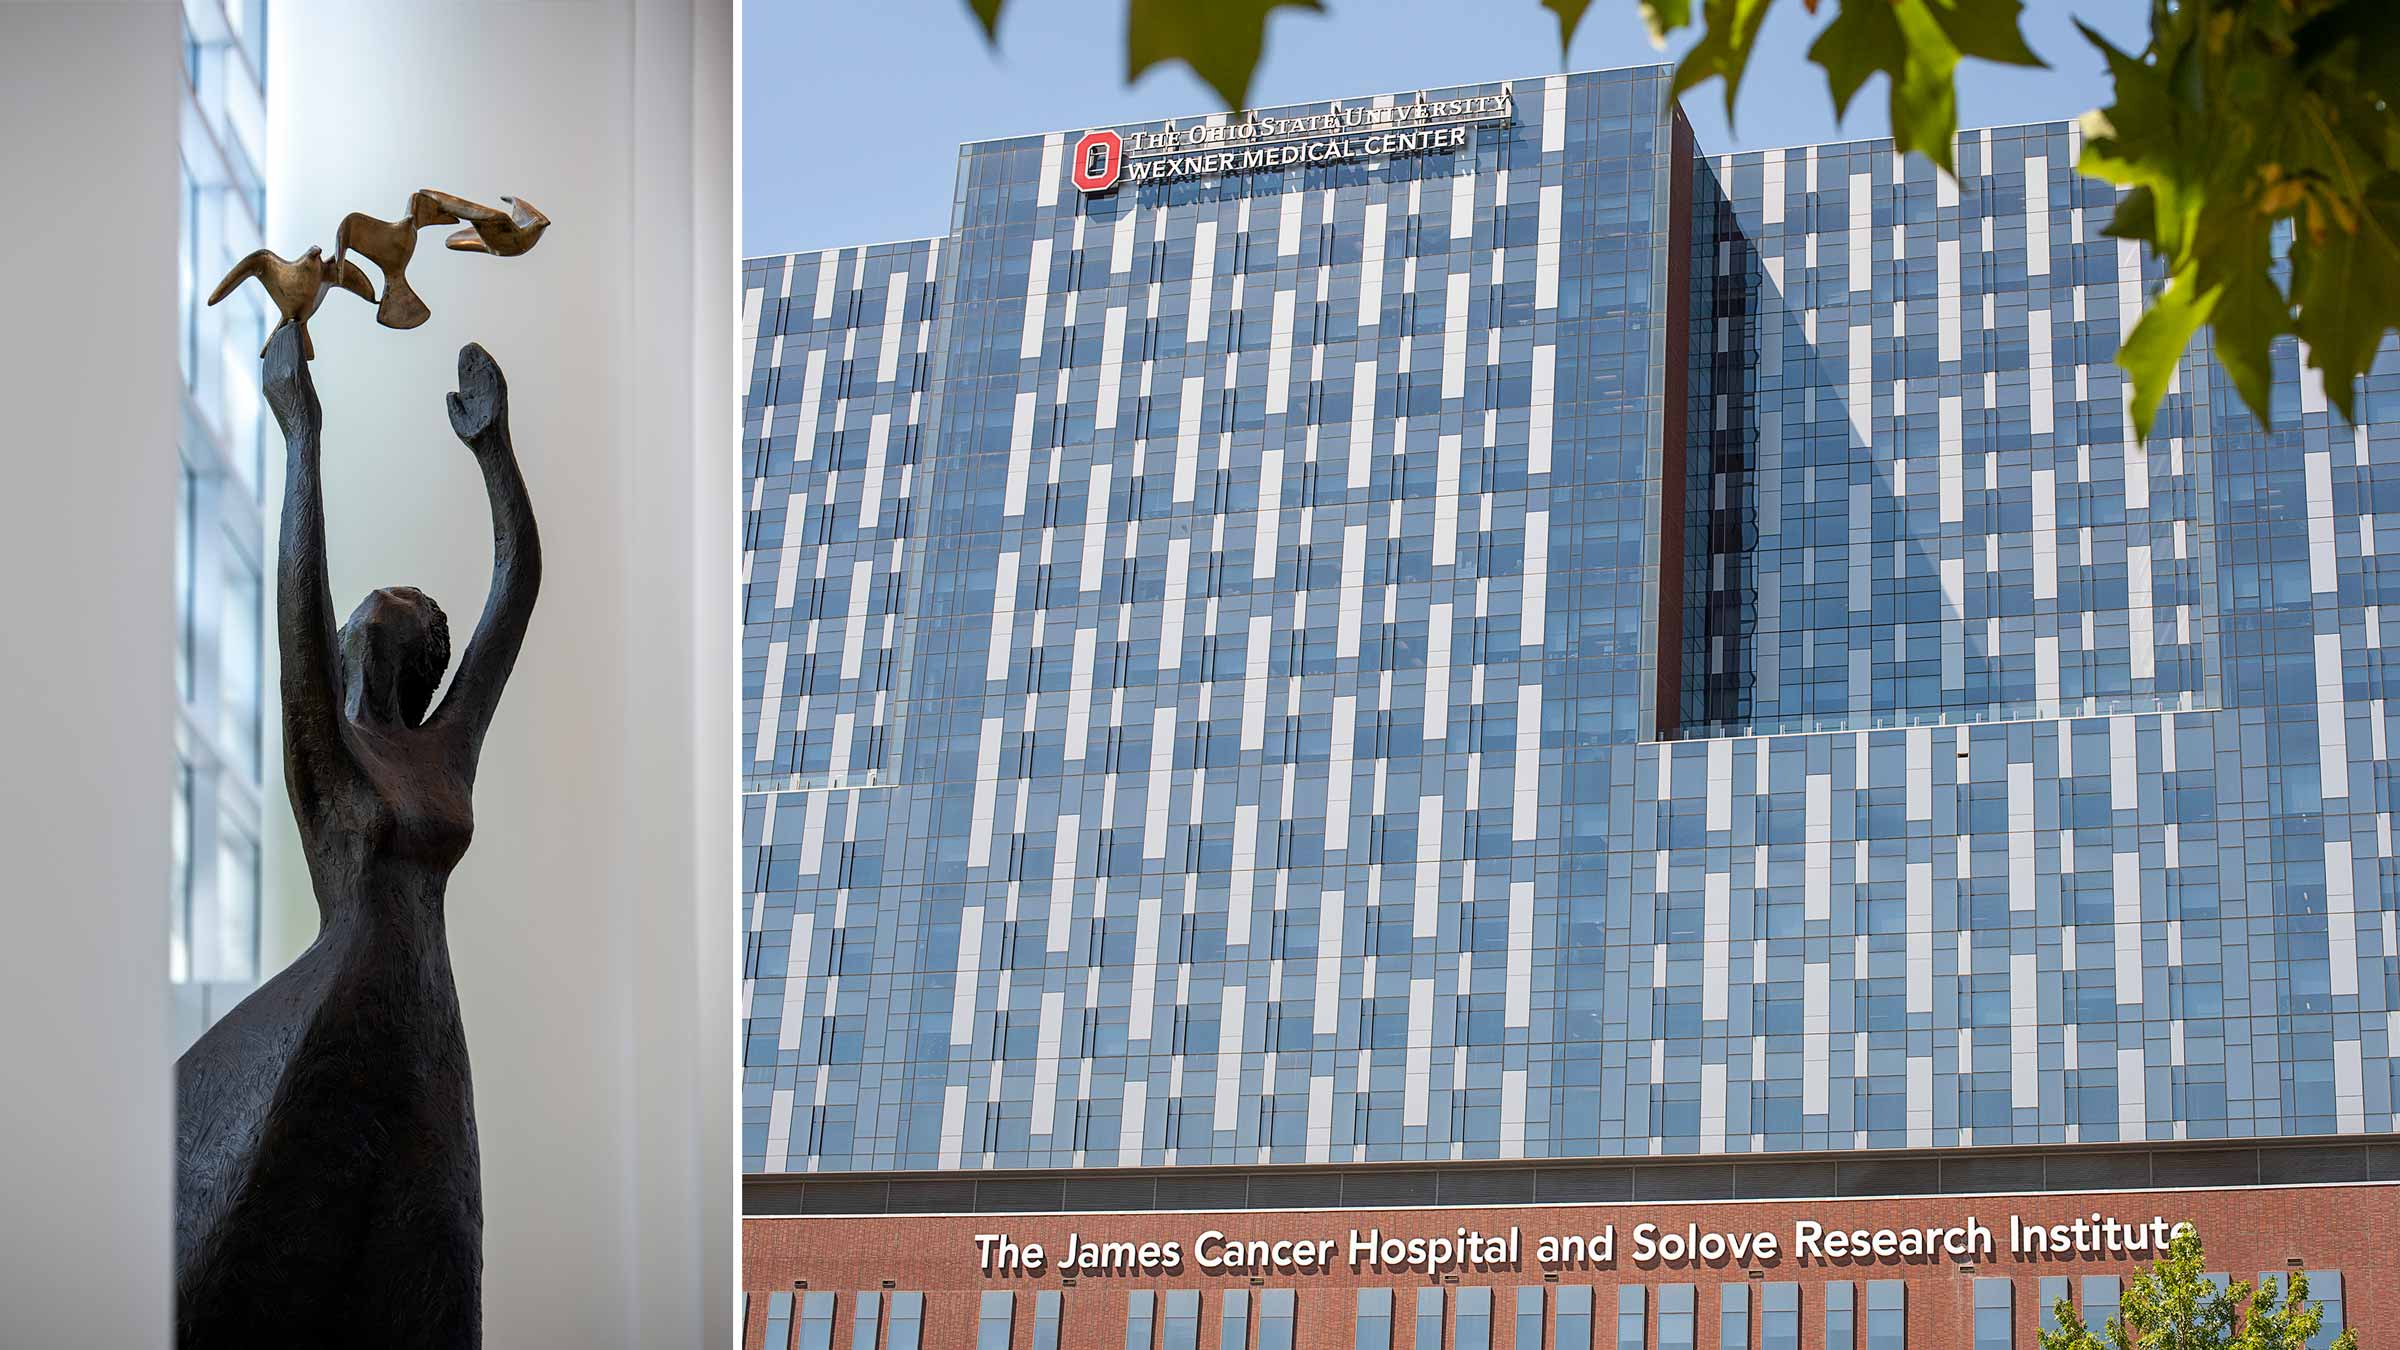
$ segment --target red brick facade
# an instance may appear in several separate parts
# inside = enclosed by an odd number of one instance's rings
[[[2208,1245],[2209,1267],[2241,1279],[2288,1266],[2342,1271],[2347,1321],[2370,1331],[2399,1325],[2400,1269],[2390,1238],[2400,1231],[2400,1185],[2365,1184],[2313,1187],[1845,1200],[1265,1212],[747,1218],[743,1285],[751,1294],[743,1345],[763,1348],[768,1293],[802,1288],[838,1294],[832,1346],[852,1350],[854,1295],[861,1290],[917,1291],[925,1295],[922,1350],[966,1350],[974,1346],[980,1293],[1017,1291],[1012,1350],[1033,1346],[1033,1290],[1062,1291],[1061,1350],[1124,1350],[1128,1291],[1202,1288],[1200,1347],[1218,1348],[1219,1290],[1288,1287],[1298,1291],[1296,1350],[1352,1350],[1357,1287],[1381,1284],[1396,1289],[1393,1350],[1413,1350],[1414,1291],[1428,1284],[1492,1287],[1492,1350],[1517,1350],[1513,1311],[1519,1286],[1585,1284],[1595,1288],[1595,1345],[1613,1346],[1616,1288],[1629,1282],[1656,1287],[1697,1285],[1697,1350],[1718,1348],[1718,1284],[1787,1280],[1800,1284],[1803,1350],[1824,1347],[1823,1287],[1831,1281],[1858,1282],[1862,1347],[1866,1280],[1906,1279],[1910,1350],[1963,1350],[1972,1345],[1973,1279],[2000,1276],[2014,1280],[2015,1344],[2033,1346],[2039,1277],[2137,1273],[2148,1257],[2012,1255],[2010,1220],[2049,1226],[2099,1214],[2137,1225],[2157,1217],[2196,1224]],[[1797,1225],[1806,1220],[1828,1230],[1949,1227],[1973,1218],[1993,1230],[1992,1253],[1967,1268],[1958,1257],[1809,1260],[1792,1251]],[[1451,1237],[1460,1228],[1505,1235],[1513,1226],[1522,1235],[1516,1264],[1433,1274],[1350,1268],[1345,1255],[1350,1230],[1380,1229],[1386,1237]],[[1198,1267],[1192,1244],[1211,1229],[1234,1239],[1334,1239],[1330,1270],[1227,1273]],[[1663,1230],[1775,1235],[1776,1259],[1636,1263],[1630,1244],[1642,1223]],[[1070,1285],[1055,1266],[1072,1233],[1082,1241],[1180,1242],[1181,1267],[1149,1274],[1079,1274]],[[1543,1267],[1535,1251],[1545,1235],[1595,1235],[1615,1225],[1615,1260],[1608,1266]],[[978,1261],[978,1233],[1043,1244],[1048,1267],[1041,1273],[985,1274]]]

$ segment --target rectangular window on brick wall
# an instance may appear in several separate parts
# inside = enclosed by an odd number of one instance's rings
[[[1544,1312],[1544,1289],[1540,1286],[1527,1286],[1516,1289],[1515,1326],[1514,1346],[1519,1350],[1543,1350]]]
[[[976,1350],[1010,1350],[1013,1330],[1014,1294],[1003,1291],[987,1291],[981,1295],[979,1313]]]
[[[1719,1339],[1721,1350],[1749,1350],[1751,1337],[1751,1292],[1748,1284],[1726,1284],[1720,1286]]]
[[[1855,1286],[1850,1281],[1830,1282],[1825,1288],[1825,1350],[1856,1350],[1856,1325]]]
[[[1156,1294],[1150,1291],[1131,1291],[1128,1295],[1128,1306],[1126,1323],[1125,1350],[1153,1350],[1155,1340]]]
[[[1491,1289],[1484,1287],[1464,1287],[1457,1290],[1456,1317],[1452,1341],[1452,1350],[1489,1350],[1491,1343]]]
[[[851,1350],[878,1350],[882,1317],[882,1294],[874,1291],[863,1291],[855,1296],[852,1325]]]
[[[1983,1277],[1974,1280],[1974,1350],[2009,1350],[2014,1344],[2014,1288],[2012,1279]]]
[[[1260,1293],[1256,1350],[1294,1350],[1297,1335],[1296,1292],[1289,1289],[1268,1289]]]
[[[1800,1350],[1800,1305],[1799,1286],[1793,1282],[1774,1282],[1764,1285],[1761,1291],[1761,1313],[1759,1329],[1759,1350]]]
[[[1162,1350],[1199,1350],[1200,1294],[1198,1290],[1175,1290],[1166,1292],[1164,1299]]]
[[[1055,1290],[1038,1291],[1035,1297],[1035,1317],[1032,1350],[1060,1350],[1062,1331],[1062,1294]]]
[[[1695,1286],[1678,1284],[1662,1286],[1659,1290],[1657,1350],[1695,1350],[1697,1342]]]
[[[1393,1292],[1389,1289],[1362,1289],[1357,1292],[1357,1306],[1353,1350],[1391,1350],[1392,1338]]]
[[[923,1294],[918,1292],[894,1293],[889,1300],[890,1320],[884,1350],[920,1350],[922,1332]]]
[[[1425,1287],[1416,1292],[1413,1345],[1439,1347],[1443,1344],[1444,1290],[1439,1287]]]
[[[1647,1308],[1646,1289],[1641,1286],[1621,1286],[1617,1291],[1617,1302],[1615,1344],[1616,1350],[1647,1350]]]
[[[1248,1290],[1227,1290],[1223,1295],[1220,1325],[1219,1350],[1247,1350],[1249,1339],[1250,1305]]]
[[[1906,1350],[1906,1282],[1898,1280],[1878,1280],[1867,1283],[1867,1350]]]
[[[1578,1285],[1560,1287],[1555,1295],[1556,1315],[1554,1343],[1557,1350],[1593,1350],[1593,1291],[1591,1287]]]

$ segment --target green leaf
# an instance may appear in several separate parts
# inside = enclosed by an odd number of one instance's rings
[[[1707,0],[1705,7],[1705,31],[1679,64],[1670,93],[1676,95],[1711,78],[1723,79],[1728,125],[1732,123],[1738,90],[1773,0]]]
[[[2020,0],[1938,0],[1928,6],[1933,18],[1961,56],[2007,64],[2042,67],[2046,65],[2028,46],[2020,29],[2022,6]]]
[[[2294,244],[2292,296],[2299,306],[2293,329],[2308,346],[2309,363],[2323,374],[2326,394],[2347,420],[2354,421],[2355,382],[2371,368],[2383,335],[2400,313],[2400,175],[2385,175],[2368,191],[2353,230],[2331,229],[2321,243],[2311,243],[2304,235]]]
[[[1654,46],[1663,47],[1669,34],[1692,23],[1692,0],[1640,0],[1640,9]],[[1579,24],[1582,13],[1588,8],[1589,0],[1543,0],[1544,5],[1560,13],[1562,29],[1562,54],[1575,22]],[[1574,24],[1567,17],[1569,9],[1575,13]]]
[[[2160,404],[2172,382],[2180,356],[2221,298],[2217,292],[2202,292],[2180,277],[2155,299],[2131,333],[2120,344],[2117,363],[2126,370],[2134,385],[2133,417],[2137,438],[2146,441]]]
[[[1322,13],[1320,0],[1128,0],[1127,77],[1129,84],[1159,62],[1182,61],[1219,95],[1229,109],[1239,109],[1245,105],[1249,87],[1262,53],[1267,23],[1274,11],[1286,7]]]
[[[1826,72],[1837,118],[1846,116],[1850,103],[1864,82],[1875,74],[1898,71],[1908,59],[1907,45],[1896,16],[1897,5],[1876,0],[1861,0],[1843,5],[1806,54]]]
[[[2024,42],[2019,28],[2020,0],[1847,0],[1807,53],[1826,73],[1838,116],[1844,114],[1866,80],[1880,74],[1889,80],[1891,133],[1897,150],[1922,153],[1948,172],[1954,169],[1953,149],[1956,133],[1955,69],[1962,58],[1973,57],[2015,64],[2041,64]]]
[[[997,44],[998,26],[1005,0],[965,0],[968,7],[982,28],[988,44]]]

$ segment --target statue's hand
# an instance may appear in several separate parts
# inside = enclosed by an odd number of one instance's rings
[[[458,391],[448,395],[447,405],[454,434],[480,454],[495,437],[507,435],[507,392],[505,379],[498,365],[479,344],[469,343],[460,350],[458,362]]]
[[[298,432],[314,433],[321,424],[321,409],[307,361],[302,357],[301,327],[296,323],[286,323],[272,334],[262,358],[262,390],[288,443]]]

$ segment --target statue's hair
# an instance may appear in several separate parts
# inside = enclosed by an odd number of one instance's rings
[[[402,709],[411,723],[422,723],[430,710],[432,698],[449,666],[451,645],[446,613],[433,598],[412,587],[394,587],[394,591],[413,595],[428,614],[426,641],[412,647],[402,668],[397,673],[399,686],[416,706]]]

